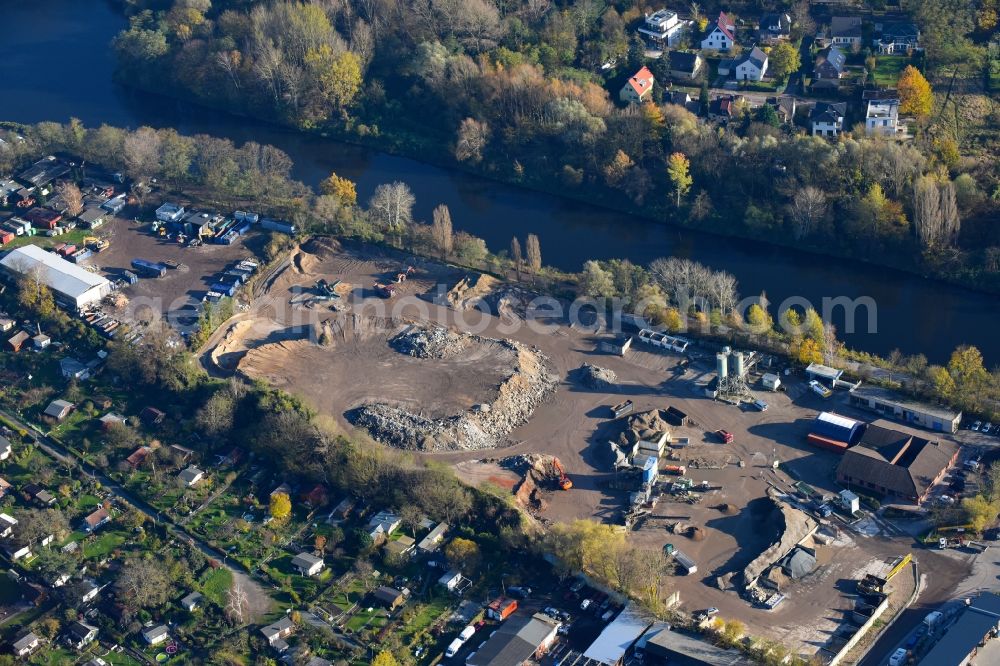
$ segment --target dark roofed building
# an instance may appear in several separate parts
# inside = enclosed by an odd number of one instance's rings
[[[1000,595],[986,591],[970,601],[958,617],[954,624],[949,627],[941,638],[919,663],[918,666],[965,666],[978,652],[981,644],[985,643],[1000,630]]]
[[[943,478],[948,468],[957,460],[958,447],[949,441],[933,441],[874,425],[869,425],[857,446],[847,451],[837,470],[837,478],[840,483],[919,503],[925,499],[931,487]]]
[[[761,40],[766,43],[772,43],[790,37],[791,19],[790,15],[786,13],[767,13],[762,16],[759,23],[759,36]]]
[[[669,53],[669,72],[671,77],[678,78],[695,79],[702,68],[704,61],[700,54],[683,51],[673,51]]]
[[[666,664],[682,666],[749,666],[756,663],[737,650],[720,648],[693,635],[661,627],[654,635],[640,639],[640,643],[644,643],[644,653],[648,662],[655,664]]]
[[[53,156],[48,156],[37,161],[30,167],[17,176],[19,180],[30,183],[36,187],[41,187],[64,175],[70,171],[70,167]]]
[[[840,79],[843,75],[846,62],[846,55],[836,46],[832,46],[818,53],[816,58],[813,72],[816,79],[822,79],[833,80]]]
[[[502,624],[496,631],[465,663],[469,666],[520,666],[531,659],[544,653],[555,640],[558,625],[556,621],[542,614],[522,615],[515,614]]]
[[[405,597],[403,593],[397,589],[386,586],[381,586],[372,592],[372,596],[380,603],[389,609],[393,610],[405,602]]]

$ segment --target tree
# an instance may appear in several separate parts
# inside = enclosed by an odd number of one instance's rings
[[[227,601],[225,610],[225,614],[234,625],[241,626],[248,621],[248,614],[249,606],[248,597],[242,583],[238,578],[234,577],[227,595]]]
[[[803,364],[820,363],[824,360],[820,344],[811,338],[805,338],[800,343],[796,352],[796,357],[799,362]]]
[[[489,125],[485,122],[469,117],[462,121],[458,130],[455,151],[455,158],[461,162],[479,163],[483,158],[483,152],[489,141]]]
[[[542,268],[542,262],[539,238],[534,234],[528,234],[526,241],[526,257],[528,266],[532,271],[537,273]]]
[[[141,127],[135,131],[128,134],[124,140],[123,157],[127,172],[135,181],[145,181],[157,172],[160,158],[161,140],[156,130],[150,127]]]
[[[345,50],[338,53],[329,44],[324,44],[309,50],[304,56],[304,64],[317,88],[323,102],[332,106],[342,113],[353,101],[361,87],[362,79],[360,59],[354,53]]]
[[[356,186],[354,182],[346,178],[338,176],[334,171],[327,178],[320,182],[320,189],[323,194],[335,197],[342,206],[348,207],[355,206],[357,199]]]
[[[291,502],[288,494],[284,492],[276,492],[270,496],[269,513],[273,519],[280,522],[287,520],[291,513]]]
[[[766,334],[772,330],[773,326],[773,319],[762,304],[753,303],[748,310],[747,322],[750,326],[751,332],[758,335]]]
[[[930,115],[933,105],[933,93],[930,85],[919,70],[910,64],[902,72],[897,82],[897,88],[900,98],[899,114],[911,115],[923,120]]]
[[[590,260],[585,263],[579,281],[579,286],[582,294],[594,298],[606,298],[614,295],[615,289],[611,273],[603,269],[597,261]]]
[[[83,212],[84,206],[82,193],[79,188],[75,183],[68,181],[64,181],[57,186],[56,190],[64,202],[69,216],[74,217]]]
[[[236,401],[228,390],[223,389],[215,392],[197,412],[195,420],[196,424],[203,432],[211,437],[225,437],[232,431],[235,421]]]
[[[376,655],[372,662],[372,666],[398,666],[398,662],[390,651],[383,650]]]
[[[825,193],[818,188],[811,186],[806,186],[797,190],[793,198],[790,208],[790,216],[793,222],[793,234],[799,240],[812,234],[826,215],[827,206]]]
[[[667,169],[668,175],[674,187],[676,195],[676,205],[679,209],[681,199],[690,189],[693,183],[693,180],[689,172],[689,160],[683,153],[675,152],[670,155]]]
[[[17,515],[18,524],[15,533],[14,538],[25,545],[34,544],[50,535],[54,535],[57,541],[63,541],[70,533],[69,521],[61,510],[54,508],[50,509],[29,509],[22,512]]]
[[[773,48],[769,55],[769,68],[775,78],[783,81],[790,75],[798,70],[801,66],[801,60],[799,50],[791,43],[787,41],[782,41]]]
[[[390,184],[383,184],[378,186],[369,202],[369,211],[385,230],[392,233],[400,233],[412,222],[412,210],[415,202],[415,198],[407,185],[398,181]]]
[[[169,578],[161,561],[154,559],[141,559],[133,558],[125,562],[122,567],[115,583],[115,588],[119,600],[128,608],[133,611],[160,606],[166,602],[172,588]]]
[[[460,537],[456,537],[445,547],[445,555],[450,565],[454,567],[466,575],[472,575],[476,570],[480,564],[481,556],[479,547],[476,542]]]
[[[520,243],[516,236],[512,237],[510,245],[511,257],[518,275],[518,279],[520,279],[520,273],[523,262],[523,257]]]
[[[433,220],[432,225],[432,237],[435,246],[439,252],[442,260],[452,253],[454,243],[452,223],[449,209],[445,204],[441,204],[434,208],[432,216]]]

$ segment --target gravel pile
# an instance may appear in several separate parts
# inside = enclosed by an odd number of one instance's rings
[[[469,345],[471,336],[462,335],[440,327],[425,329],[412,327],[390,340],[391,347],[401,353],[420,358],[444,359],[458,354],[464,351]]]
[[[594,389],[607,389],[613,387],[618,381],[616,373],[608,369],[589,364],[584,364],[580,370],[582,382],[587,386]]]
[[[548,361],[538,352],[515,342],[493,340],[517,352],[518,360],[515,371],[500,385],[496,396],[486,409],[480,406],[463,414],[435,419],[424,417],[385,403],[373,403],[364,405],[347,413],[347,418],[356,426],[366,428],[374,439],[384,444],[399,448],[415,450],[482,450],[504,446],[511,431],[527,421],[539,403],[554,391],[558,383],[558,376],[550,371]]]

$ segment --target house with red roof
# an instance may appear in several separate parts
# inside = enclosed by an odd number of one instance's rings
[[[714,26],[706,35],[701,44],[701,48],[705,50],[728,51],[732,48],[735,43],[735,25],[725,12],[721,12]]]
[[[631,104],[640,104],[651,99],[655,79],[652,73],[647,67],[644,66],[628,80],[621,90],[619,96],[621,101]]]

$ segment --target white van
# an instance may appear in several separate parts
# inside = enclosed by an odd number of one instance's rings
[[[764,400],[758,399],[754,401],[753,405],[758,411],[763,412],[767,411],[768,405]]]
[[[446,658],[454,657],[464,644],[464,640],[457,638],[451,642],[446,650],[445,655]]]
[[[460,632],[459,637],[463,642],[467,641],[475,634],[476,630],[475,625],[468,625]]]

